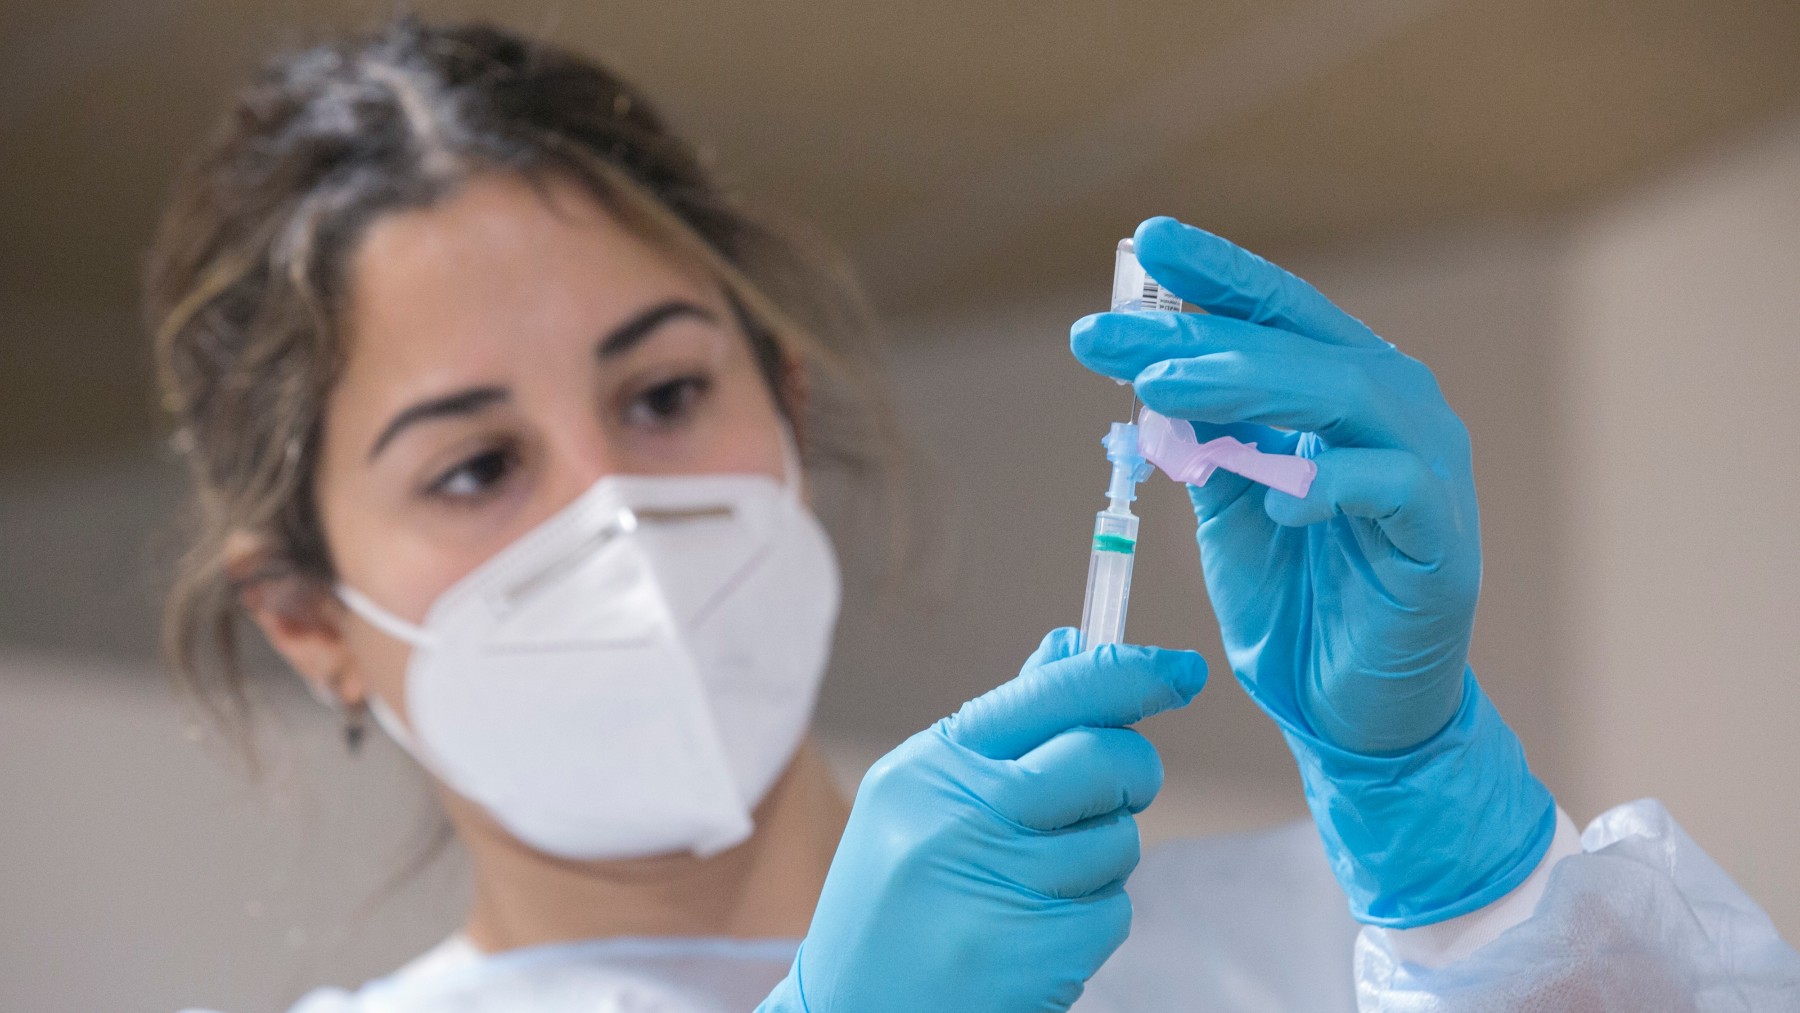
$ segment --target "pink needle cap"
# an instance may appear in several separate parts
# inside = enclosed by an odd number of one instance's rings
[[[1317,473],[1317,466],[1312,460],[1290,455],[1266,454],[1230,436],[1221,436],[1203,444],[1198,442],[1191,425],[1183,421],[1173,421],[1145,407],[1139,417],[1141,454],[1172,479],[1196,486],[1203,485],[1216,469],[1223,469],[1299,498],[1305,497]]]

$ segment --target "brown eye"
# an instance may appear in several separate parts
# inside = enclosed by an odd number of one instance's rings
[[[647,389],[637,396],[627,408],[627,422],[632,425],[666,428],[678,425],[689,417],[711,388],[711,380],[701,376],[687,376],[661,383]]]
[[[430,487],[431,494],[448,499],[468,501],[478,499],[493,489],[511,473],[516,463],[514,455],[507,448],[496,448],[471,456],[440,476]]]

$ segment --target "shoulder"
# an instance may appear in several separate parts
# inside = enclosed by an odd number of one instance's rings
[[[305,994],[289,1009],[287,1013],[365,1013],[375,1006],[388,1010],[397,990],[414,983],[431,983],[461,969],[479,963],[480,954],[465,936],[456,933],[390,974],[367,983],[357,990],[337,987],[319,987]],[[218,1013],[197,1008],[189,1008],[180,1013]]]
[[[460,936],[455,937],[393,973],[351,991],[329,988],[308,993],[289,1013],[391,1013],[453,1009],[465,1013],[513,1013],[520,1009],[587,1012],[600,1009],[649,1009],[690,1012],[749,1009],[784,977],[795,956],[797,940],[699,937],[604,938],[537,945],[484,956]]]
[[[1135,910],[1130,937],[1094,980],[1095,989],[1119,1009],[1179,1009],[1197,990],[1220,997],[1219,1010],[1306,1009],[1317,1011],[1355,1010],[1349,972],[1358,929],[1329,867],[1312,823],[1303,820],[1262,831],[1171,841],[1150,850],[1126,886]]]
[[[1126,887],[1133,900],[1137,928],[1156,935],[1216,941],[1241,948],[1260,946],[1264,940],[1284,940],[1289,947],[1303,941],[1349,956],[1358,927],[1348,912],[1347,903],[1332,873],[1313,824],[1302,820],[1259,831],[1171,841],[1151,849]]]
[[[318,988],[308,993],[289,1009],[288,1013],[356,1013],[360,1007],[355,994],[339,988]],[[220,1013],[222,1012],[195,1007],[182,1009],[179,1013]]]
[[[356,1013],[362,1006],[357,997],[356,993],[339,988],[329,987],[316,989],[306,994],[287,1013]]]
[[[1185,911],[1192,911],[1191,903],[1229,908],[1235,899],[1263,899],[1280,896],[1290,905],[1305,905],[1342,914],[1349,923],[1348,909],[1325,858],[1324,850],[1311,821],[1299,820],[1263,830],[1168,841],[1149,850],[1128,885],[1136,902],[1149,903],[1153,910],[1161,910],[1172,897],[1180,897]]]

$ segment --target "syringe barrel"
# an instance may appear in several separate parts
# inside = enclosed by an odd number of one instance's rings
[[[1080,650],[1087,650],[1102,644],[1122,642],[1129,603],[1131,580],[1139,518],[1131,514],[1106,510],[1097,513],[1081,632]]]

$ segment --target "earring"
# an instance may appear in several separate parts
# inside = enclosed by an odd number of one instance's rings
[[[366,704],[359,703],[353,706],[345,707],[343,715],[344,721],[343,732],[347,753],[353,757],[359,755],[365,735],[367,709]]]

